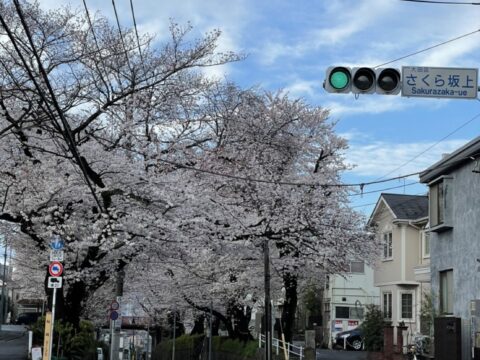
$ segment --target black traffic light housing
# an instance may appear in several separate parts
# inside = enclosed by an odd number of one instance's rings
[[[327,68],[326,79],[323,85],[326,91],[332,93],[347,93],[351,92],[357,94],[372,94],[374,93],[388,95],[395,95],[400,93],[402,85],[401,77],[401,73],[398,69],[392,68],[381,68],[377,69],[368,67],[358,67],[352,68],[341,66],[336,66]]]

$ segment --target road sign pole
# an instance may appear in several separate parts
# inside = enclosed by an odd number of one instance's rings
[[[53,337],[54,325],[55,317],[56,297],[56,293],[57,289],[55,287],[53,290],[52,310],[51,328],[50,333],[51,334],[49,343],[49,347],[48,360],[52,359],[51,358],[53,341]]]
[[[114,347],[114,338],[113,340],[114,332],[114,326],[115,320],[110,319],[110,355],[110,360],[112,360],[114,359],[113,355]]]

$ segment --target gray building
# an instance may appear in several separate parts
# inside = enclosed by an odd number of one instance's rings
[[[461,338],[462,360],[471,359],[471,354],[476,338],[480,339],[480,328],[477,323],[477,319],[471,316],[471,302],[476,299],[480,299],[480,239],[479,235],[480,223],[480,137],[478,137],[452,153],[446,155],[438,162],[421,173],[419,180],[429,186],[430,265],[431,269],[431,283],[434,303],[441,316],[452,316],[461,318],[462,340]]]

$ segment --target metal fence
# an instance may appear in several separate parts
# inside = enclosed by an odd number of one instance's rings
[[[272,348],[274,352],[278,355],[283,354],[286,349],[287,356],[287,360],[291,357],[297,359],[304,360],[304,348],[300,346],[297,346],[287,342],[285,342],[279,339],[273,338],[272,341]],[[261,345],[265,343],[265,335],[259,333],[259,348],[264,347]]]

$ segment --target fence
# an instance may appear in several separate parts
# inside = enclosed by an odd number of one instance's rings
[[[305,359],[304,358],[304,348],[300,346],[297,346],[287,342],[285,342],[279,339],[273,338],[272,341],[272,347],[274,352],[278,355],[286,349],[288,357],[287,360],[292,356],[301,360]],[[265,342],[265,336],[262,334],[260,334],[258,339],[259,341],[259,347],[260,349]]]

